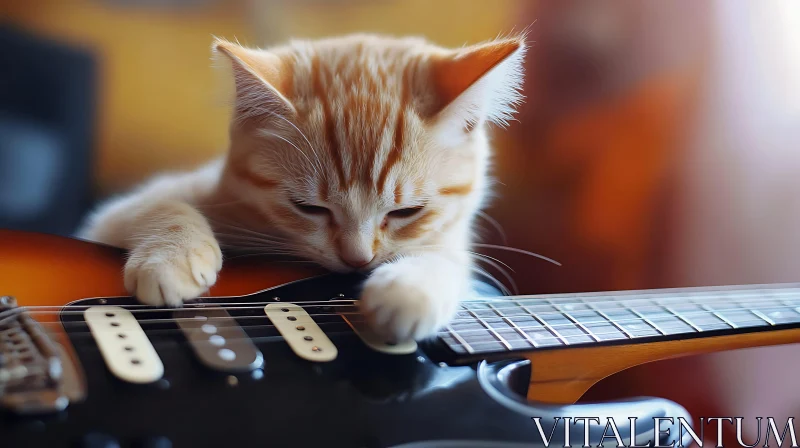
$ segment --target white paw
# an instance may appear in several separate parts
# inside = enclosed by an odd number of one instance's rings
[[[435,269],[423,258],[409,258],[378,267],[365,283],[359,303],[361,309],[375,331],[387,338],[397,341],[412,339],[419,340],[434,336],[438,330],[447,325],[456,313],[466,279],[452,274],[446,269]]]
[[[207,291],[216,281],[218,273],[222,266],[222,256],[218,243],[212,235],[202,231],[188,231],[184,233],[174,234],[169,237],[164,236],[145,241],[133,249],[124,269],[124,282],[127,290],[145,304],[157,306],[179,307],[184,301],[196,298]]]

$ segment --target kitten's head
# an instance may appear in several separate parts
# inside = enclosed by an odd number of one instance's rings
[[[523,37],[508,38],[459,49],[445,49],[416,38],[399,39],[370,35],[353,35],[314,41],[292,41],[285,45],[264,50],[249,49],[221,39],[214,43],[213,50],[232,63],[236,89],[235,113],[231,127],[231,144],[223,181],[265,226],[292,241],[293,251],[330,269],[340,271],[371,268],[394,257],[449,246],[465,250],[474,214],[485,196],[489,150],[485,126],[489,123],[506,125],[521,98],[522,62],[526,47]]]

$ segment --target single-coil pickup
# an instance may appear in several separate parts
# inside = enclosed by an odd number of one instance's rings
[[[246,372],[262,367],[263,363],[263,355],[255,346],[249,337],[228,312],[221,308],[207,309],[200,307],[191,307],[172,312],[176,322],[183,332],[193,351],[201,363],[212,369],[225,372]]]
[[[133,314],[127,309],[114,306],[93,306],[85,310],[84,318],[109,370],[118,378],[126,382],[144,384],[154,382],[162,378],[164,371],[163,364],[152,344]]]
[[[337,356],[339,351],[307,312],[300,305],[289,303],[274,303],[266,306],[264,310],[266,314],[294,352],[300,357],[310,361],[319,362],[333,361]]]

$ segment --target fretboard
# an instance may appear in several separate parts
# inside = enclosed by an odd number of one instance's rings
[[[494,299],[479,299],[463,302],[459,312],[449,326],[439,334],[440,339],[458,354],[481,354],[571,346],[583,346],[611,341],[638,341],[668,339],[684,336],[712,335],[723,332],[749,331],[771,327],[800,324],[800,284],[778,284],[770,285],[667,289],[595,293],[513,296]]]

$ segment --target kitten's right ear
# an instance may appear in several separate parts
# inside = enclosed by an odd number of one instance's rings
[[[284,93],[289,86],[291,79],[291,75],[288,71],[285,63],[276,55],[267,51],[250,49],[216,37],[211,49],[215,57],[222,54],[231,62],[235,83],[236,92],[235,111],[237,120],[260,119],[269,119],[278,116],[284,117],[294,115],[296,110]]]
[[[523,62],[527,47],[525,33],[518,36],[500,39],[455,50],[445,51],[432,57],[429,63],[430,71],[430,84],[433,94],[428,96],[429,100],[427,114],[432,117],[444,132],[451,137],[473,128],[485,122],[490,122],[505,127],[513,116],[523,97],[521,91],[523,79]]]

